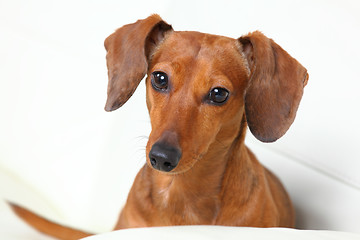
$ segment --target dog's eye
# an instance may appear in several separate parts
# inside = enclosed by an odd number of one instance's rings
[[[211,103],[216,104],[222,104],[226,102],[228,98],[229,92],[229,91],[223,88],[213,88],[210,92],[208,96],[208,99]]]
[[[151,80],[152,86],[157,90],[166,90],[168,87],[168,77],[166,73],[157,71],[152,73]]]

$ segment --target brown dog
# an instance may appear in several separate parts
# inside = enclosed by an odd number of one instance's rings
[[[278,179],[258,162],[254,155],[243,143],[248,125],[255,137],[264,142],[273,142],[282,136],[292,124],[308,78],[307,70],[272,40],[258,31],[236,39],[194,32],[176,32],[156,14],[145,19],[124,26],[108,37],[105,42],[109,80],[106,111],[112,111],[123,105],[132,95],[142,78],[147,74],[146,82],[147,92],[146,99],[151,121],[152,130],[146,148],[147,163],[137,175],[115,229],[156,226],[207,224],[234,226],[271,227],[294,227],[294,211],[290,200],[284,188]],[[11,205],[17,214],[41,231],[63,239],[77,239],[88,234],[51,223],[16,205]]]

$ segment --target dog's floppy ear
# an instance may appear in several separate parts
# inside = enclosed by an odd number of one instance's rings
[[[245,93],[245,112],[249,128],[255,137],[261,141],[266,142],[274,142],[284,134],[293,122],[301,99],[303,94],[303,87],[307,84],[308,76],[307,70],[295,59],[290,56],[290,55],[271,39],[268,38],[260,32],[256,31],[245,36],[239,38],[243,52],[248,63],[250,71],[250,78],[248,87]]]
[[[152,15],[144,20],[139,20],[135,23],[126,25],[117,30],[106,39],[104,44],[107,51],[107,56],[108,78],[107,101],[105,107],[105,111],[112,111],[117,109],[123,105],[132,95],[140,82],[147,72],[148,66],[148,61],[157,45],[165,38],[165,32],[172,31],[172,27],[161,19],[159,15]]]

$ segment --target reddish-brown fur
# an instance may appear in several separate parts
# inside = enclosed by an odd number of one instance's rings
[[[146,148],[147,162],[137,175],[124,208],[114,229],[156,226],[208,224],[235,226],[270,227],[294,227],[294,211],[290,200],[280,181],[259,163],[255,156],[244,144],[244,140],[248,124],[252,133],[261,141],[271,142],[281,137],[293,122],[308,76],[306,69],[274,42],[258,31],[236,39],[195,32],[176,32],[156,14],[145,19],[122,27],[106,39],[105,44],[109,74],[108,97],[105,109],[111,111],[118,108],[128,100],[143,77],[148,74],[146,81],[147,91],[146,101],[150,115],[152,129]],[[148,156],[153,144],[160,141],[178,148],[183,152],[176,168],[169,172],[161,172],[151,167]],[[213,87],[227,88],[230,92],[228,100],[225,104],[218,106],[207,103],[204,98]],[[165,72],[169,77],[169,91],[165,93],[154,90],[151,84],[151,73],[155,71]],[[12,205],[17,214],[34,226],[38,226],[41,218],[35,220],[36,215],[18,206]],[[41,222],[45,227],[37,227],[39,230],[63,239],[77,239],[79,236],[63,237],[52,228],[58,225],[48,222]]]

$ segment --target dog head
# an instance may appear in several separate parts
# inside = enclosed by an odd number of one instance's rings
[[[108,86],[108,97],[105,110],[112,111],[122,106],[131,96],[142,79],[147,74],[146,80],[147,94],[146,100],[150,116],[152,129],[146,149],[148,164],[158,170],[168,172],[183,172],[189,169],[217,144],[224,147],[230,145],[238,135],[244,115],[251,131],[256,138],[264,142],[272,142],[283,136],[294,120],[308,77],[306,69],[302,66],[276,43],[258,31],[236,39],[195,32],[176,32],[156,14],[145,19],[122,27],[105,40],[109,81]]]

